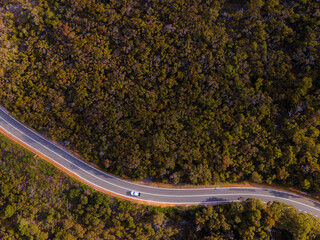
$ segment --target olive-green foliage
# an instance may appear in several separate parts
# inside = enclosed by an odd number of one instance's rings
[[[0,239],[116,239],[120,238],[131,239],[161,239],[180,238],[184,231],[179,229],[182,214],[175,209],[167,209],[148,207],[114,199],[88,188],[66,176],[31,153],[24,150],[0,135],[0,235]]]
[[[234,203],[221,206],[211,206],[207,207],[199,206],[184,210],[180,208],[163,208],[139,205],[126,201],[110,198],[89,188],[66,176],[31,153],[14,144],[0,134],[0,239],[67,239],[159,239],[271,239],[271,232],[277,232],[276,238],[284,234],[291,239],[314,239],[320,236],[320,222],[311,216],[300,214],[295,210],[286,205],[279,203],[265,205],[260,200],[249,199],[241,203]]]
[[[182,182],[201,183],[230,182],[251,179],[256,182],[275,182],[297,186],[309,191],[320,191],[319,142],[320,109],[319,68],[319,25],[320,7],[318,1],[253,0],[243,1],[217,0],[213,1],[165,0],[146,1],[136,0],[121,1],[87,0],[39,0],[21,5],[20,1],[12,0],[0,5],[6,14],[2,16],[6,34],[0,41],[8,43],[8,47],[0,48],[6,58],[0,59],[0,75],[1,81],[0,102],[21,120],[52,138],[81,153],[84,157],[110,172],[135,178],[151,177],[155,180],[177,183]]]

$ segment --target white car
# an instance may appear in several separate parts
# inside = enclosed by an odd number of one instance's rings
[[[130,195],[134,196],[138,196],[136,197],[140,196],[140,193],[133,191],[132,192],[131,190]]]

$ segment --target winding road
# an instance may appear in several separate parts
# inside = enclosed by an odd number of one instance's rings
[[[4,108],[0,107],[0,131],[4,134],[47,160],[65,172],[97,190],[130,200],[145,203],[158,205],[188,205],[225,203],[235,201],[239,201],[239,198],[255,198],[260,199],[264,202],[274,201],[277,200],[293,206],[299,211],[304,213],[313,214],[315,217],[320,218],[320,203],[308,198],[284,191],[257,187],[240,187],[218,188],[199,188],[187,189],[165,188],[160,188],[137,184],[112,176],[97,169],[89,165],[61,147],[22,124],[13,117]],[[134,197],[129,194],[133,190],[141,193],[141,197]]]

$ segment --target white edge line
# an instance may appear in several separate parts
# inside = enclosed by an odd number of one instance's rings
[[[18,121],[18,120],[11,116],[11,114],[1,106],[0,105],[0,110],[2,111],[9,117],[24,128],[41,138],[51,145],[59,149],[65,153],[96,171],[108,177],[110,177],[126,183],[142,187],[157,189],[162,189],[172,191],[180,190],[181,191],[199,190],[203,190],[228,189],[260,189],[264,190],[267,188],[255,187],[225,187],[219,188],[221,187],[212,188],[214,187],[206,188],[202,188],[178,189],[180,188],[175,189],[160,187],[156,187],[144,185],[139,184],[124,180],[120,178],[111,175],[96,168],[95,168],[82,160],[78,158],[58,145],[55,144],[41,135],[39,133],[28,127],[27,127]],[[19,132],[28,137],[34,141],[40,144],[49,150],[57,155],[61,156],[53,151],[47,147],[46,147],[23,132],[15,127],[11,124],[1,117],[0,118],[1,118],[8,124],[19,131]],[[276,190],[274,189],[269,189],[276,192],[286,193],[294,196],[298,196],[304,199],[304,197],[285,191]],[[7,132],[16,137],[15,135],[5,130]],[[313,201],[317,204],[319,202]],[[305,198],[306,199],[309,200],[309,198]],[[25,142],[21,140],[21,141],[25,143]],[[81,167],[76,166],[79,168]],[[310,199],[312,202],[313,200]],[[4,129],[3,126],[2,129]]]
[[[211,190],[209,189],[215,190],[216,188],[210,187],[212,188],[208,188],[180,189],[174,189],[159,187],[155,187],[144,185],[139,184],[124,180],[120,178],[111,175],[96,168],[95,168],[82,160],[73,155],[59,146],[53,143],[36,132],[25,126],[14,118],[8,114],[0,107],[0,111],[1,110],[8,116],[23,127],[44,140],[48,143],[59,149],[70,156],[71,157],[77,160],[91,168],[96,171],[108,177],[116,179],[123,182],[141,187],[143,187],[155,189],[162,189],[172,191],[180,190],[184,191],[195,190]],[[21,133],[49,150],[55,154],[65,159],[65,158],[60,155],[37,141],[30,137],[25,133],[14,126],[4,119],[4,118],[0,117],[1,119]],[[249,187],[229,187],[223,188],[225,187],[221,188],[222,189],[235,189],[233,188],[242,189],[240,188],[247,189],[247,188],[254,189],[263,189],[265,188]],[[23,140],[20,139],[10,132],[1,127],[3,130],[14,136],[26,144]],[[31,145],[30,147],[34,149]],[[220,189],[218,186],[217,189]],[[79,168],[81,167],[76,166]]]
[[[64,159],[71,164],[82,170],[88,174],[95,177],[100,180],[114,186],[121,188],[125,190],[131,190],[120,186],[106,181],[90,173],[78,166],[68,160],[37,141],[25,134],[1,117],[1,119],[24,135],[45,148]],[[80,160],[64,150],[58,146],[54,145],[55,146],[72,157],[84,163],[88,166],[97,171],[115,179],[123,181],[127,183],[137,185],[141,187],[148,187],[156,189],[159,188],[142,185],[137,184],[126,181],[107,174],[99,170]],[[248,195],[269,197],[279,199],[283,199],[283,200],[292,202],[311,208],[315,210],[320,211],[320,209],[315,208],[306,204],[302,203],[289,199],[278,197],[277,198],[273,196],[260,194],[254,194],[240,194],[243,195]],[[199,202],[181,203],[163,202],[147,200],[142,200],[145,201],[158,203],[173,204],[201,204],[223,202],[231,202],[235,200],[218,201],[210,202]],[[55,161],[55,160],[43,153],[33,147],[2,127],[1,127],[4,131],[12,135],[24,143],[28,146],[44,155],[53,161],[60,166],[72,172],[71,170]],[[88,180],[73,172],[73,174],[97,187],[101,188],[107,191],[132,199],[137,200],[137,198],[128,197],[128,196],[120,194],[110,190],[108,190],[103,187]],[[318,204],[316,201],[290,193],[283,191],[275,190],[271,189],[270,191],[274,191],[288,194],[289,195],[296,196],[300,198],[303,198]],[[238,194],[218,194],[212,195],[196,195],[196,197],[201,196],[212,196],[210,197],[219,196],[225,196],[240,195]],[[172,190],[198,190],[204,189],[208,190],[216,188],[199,188],[195,189],[169,189]],[[172,197],[171,195],[161,195],[157,194],[143,193],[147,195],[163,196]],[[249,187],[239,187],[240,188],[256,189],[260,189],[267,190],[263,188]],[[37,133],[34,133],[43,139],[50,144],[53,144],[47,140]],[[175,196],[178,197],[194,197],[194,195],[186,195],[184,196]],[[8,116],[13,119],[17,122],[24,127],[26,127],[16,120],[9,115]],[[237,187],[233,187],[229,188],[218,188],[222,190],[225,189],[232,189]],[[160,188],[162,189],[169,190],[166,188]]]
[[[74,159],[84,164],[93,170],[98,172],[108,177],[124,182],[128,184],[134,185],[145,188],[159,189],[164,190],[174,191],[178,190],[182,191],[186,191],[209,190],[215,190],[238,189],[255,189],[266,190],[283,193],[311,201],[317,204],[320,204],[318,202],[306,197],[297,195],[290,192],[264,188],[258,187],[226,187],[206,188],[174,189],[158,187],[155,187],[144,185],[133,183],[114,176],[108,174],[100,170],[95,168],[83,161],[56,145],[51,142],[37,133],[26,127],[14,118],[8,115],[12,119],[19,124],[24,128],[37,135],[51,145],[58,148],[62,151],[67,154]],[[120,185],[115,185],[106,181],[106,180],[100,178],[88,172],[84,169],[76,165],[65,158],[48,147],[37,141],[8,122],[4,118],[0,117],[2,120],[21,133],[25,136],[47,149],[56,155],[64,159],[71,164],[82,170],[87,173],[99,179],[100,180],[110,184],[124,189],[129,190],[129,189],[118,186]],[[2,127],[3,130],[17,138],[24,143],[33,149],[43,154],[52,160],[56,162],[56,161],[40,151],[36,149],[22,140],[21,139]],[[5,113],[7,113],[0,108],[1,110]]]
[[[86,173],[106,183],[125,190],[130,190],[132,189],[125,188],[116,184],[109,182],[94,175],[82,168],[78,166],[71,162],[67,159],[41,143],[30,137],[23,132],[12,125],[0,116],[0,118],[12,127],[21,133],[28,138],[32,140],[50,151],[54,154],[60,157],[72,165]],[[294,194],[288,192],[271,189],[260,188],[254,187],[231,187],[229,188],[206,188],[184,189],[176,189],[178,190],[182,190],[187,191],[192,190],[196,191],[197,190],[210,190],[241,189],[259,189],[266,190],[283,193],[293,196],[311,201],[319,205],[319,203],[308,198]],[[47,155],[36,149],[32,146],[13,134],[2,127],[1,127],[4,131],[12,135],[33,149],[39,152],[58,164],[60,166],[72,172],[73,171],[66,167],[60,164],[52,158]],[[67,152],[60,148],[60,149],[66,153],[70,156],[90,167],[90,168],[99,172],[106,176],[111,177],[109,175],[91,166]],[[155,189],[159,189],[157,188],[133,183],[111,176],[112,178],[118,180],[120,180],[126,183],[136,185],[140,187],[149,187]],[[157,196],[165,196],[167,197],[172,195],[165,195],[140,192],[145,194]],[[181,197],[192,197],[195,195],[181,195]],[[98,187],[100,187],[106,190],[108,190],[103,187],[88,181]],[[159,188],[165,190],[170,190],[174,191],[175,189]],[[211,195],[196,195],[199,196],[213,196]],[[49,144],[53,144],[52,143],[45,139]],[[19,123],[16,119],[15,121]],[[77,173],[76,175],[80,177]]]
[[[84,172],[105,183],[125,190],[128,191],[132,190],[107,181],[95,175],[76,165],[72,162],[57,153],[56,153],[47,147],[25,134],[15,127],[13,126],[1,117],[0,118],[1,119],[21,133],[26,137],[37,143],[50,151],[54,154],[65,160],[67,162],[73,166],[74,166]],[[107,189],[105,187],[87,180],[71,170],[66,166],[63,165],[59,163],[51,157],[44,153],[38,149],[35,149],[31,144],[27,143],[17,136],[6,130],[1,126],[0,126],[4,131],[10,134],[31,148],[39,152],[56,163],[57,164],[65,169],[66,169],[82,179],[94,185],[110,192],[124,196],[127,196]],[[148,195],[167,197],[198,197],[196,196],[203,197],[208,197],[213,196],[212,194],[206,195],[207,194],[201,195],[182,195],[176,196],[161,194],[156,194],[143,192],[139,192]],[[221,195],[226,195],[224,194],[216,194],[216,196]],[[143,187],[145,186],[143,185],[138,185]],[[220,189],[224,191],[225,188]],[[238,194],[233,194],[236,195],[240,195]],[[213,187],[212,190],[214,189]],[[210,190],[212,189],[207,189]],[[136,198],[131,198],[134,199]]]

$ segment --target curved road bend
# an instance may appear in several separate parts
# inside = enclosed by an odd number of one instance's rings
[[[314,201],[310,199],[287,192],[283,191],[264,188],[247,187],[243,188],[236,187],[228,188],[206,188],[184,189],[179,189],[159,188],[136,184],[110,175],[94,168],[76,157],[67,151],[33,131],[23,125],[14,118],[5,110],[0,105],[0,129],[22,142],[30,148],[52,160],[61,167],[71,172],[79,178],[91,183],[91,185],[128,199],[137,200],[137,198],[129,195],[129,192],[133,190],[142,193],[138,200],[146,201],[150,203],[185,205],[219,203],[224,203],[234,201],[238,201],[240,197],[247,198],[255,198],[260,199],[264,202],[274,201],[277,200],[293,206],[300,212],[313,214],[315,217],[320,218],[320,203]]]

